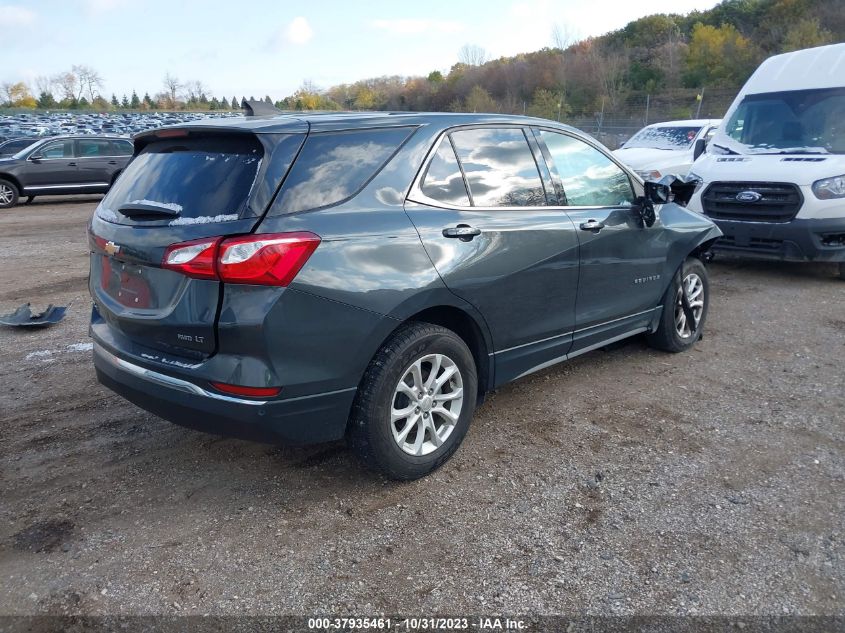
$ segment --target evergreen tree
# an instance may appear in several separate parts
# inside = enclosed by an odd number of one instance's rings
[[[137,93],[133,90],[130,103],[130,107],[133,109],[140,109],[141,103],[139,97],[138,99]]]
[[[215,111],[220,109],[220,104],[216,97],[212,97],[212,98],[209,104],[209,110]]]
[[[240,107],[237,101],[236,97],[233,96],[231,103],[231,109],[235,110],[240,108],[238,107]]]
[[[47,91],[42,91],[39,96],[37,103],[37,107],[44,109],[54,108],[58,105],[53,96],[51,92]]]
[[[126,94],[124,94],[121,101],[121,108],[125,109],[129,109],[130,104]]]
[[[115,94],[113,93],[111,97],[111,104],[114,108],[118,108],[119,107],[119,103]]]
[[[269,95],[266,95],[264,99],[264,102],[272,106],[273,102]]]

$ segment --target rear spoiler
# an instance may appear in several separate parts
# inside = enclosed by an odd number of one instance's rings
[[[241,106],[245,112],[245,116],[267,116],[271,115],[282,114],[283,112],[272,105],[263,101],[249,100],[243,99]]]

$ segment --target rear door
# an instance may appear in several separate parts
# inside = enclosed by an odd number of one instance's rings
[[[89,284],[99,316],[92,325],[96,338],[114,347],[141,355],[147,348],[189,358],[204,358],[216,350],[216,319],[222,287],[216,279],[193,278],[161,266],[168,246],[205,238],[251,232],[265,211],[305,137],[303,133],[256,135],[248,132],[166,131],[146,135],[136,141],[139,151],[96,210],[91,227],[91,272]]]
[[[563,358],[570,348],[574,326],[578,268],[578,242],[572,222],[564,211],[548,207],[547,189],[553,185],[529,131],[519,126],[461,128],[441,137],[411,194],[405,209],[417,228],[427,252],[448,288],[480,311],[489,328],[495,348],[497,385],[545,364]]]
[[[116,160],[112,153],[112,143],[107,139],[92,139],[77,139],[76,145],[78,176],[79,183],[94,187],[107,186],[110,182],[110,165],[116,165]]]
[[[666,283],[661,277],[667,253],[668,243],[659,217],[652,227],[644,227],[633,207],[638,194],[631,176],[604,152],[574,135],[552,130],[537,130],[537,136],[548,159],[554,178],[562,188],[562,206],[576,227],[580,249],[580,272],[577,295],[573,352],[583,351],[638,330],[644,330],[651,320]]]

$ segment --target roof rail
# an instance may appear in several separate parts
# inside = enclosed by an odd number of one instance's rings
[[[263,101],[243,99],[241,106],[245,112],[245,116],[264,116],[282,114],[282,111]]]

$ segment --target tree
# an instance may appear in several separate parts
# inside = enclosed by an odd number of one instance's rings
[[[368,110],[374,108],[376,101],[376,95],[371,89],[365,86],[361,86],[358,90],[354,98],[354,108],[360,110]]]
[[[498,105],[486,90],[479,85],[474,85],[470,91],[465,102],[466,111],[471,112],[497,112],[499,109]]]
[[[783,49],[785,52],[798,50],[827,44],[835,42],[835,38],[831,32],[821,26],[817,18],[805,17],[793,23],[788,29],[783,42]]]
[[[136,91],[133,90],[130,101],[130,108],[134,110],[140,109],[141,103]]]
[[[71,72],[76,75],[78,82],[78,91],[77,100],[82,97],[83,92],[87,92],[89,102],[93,102],[95,98],[97,88],[101,88],[103,84],[102,79],[98,72],[94,69],[86,65],[74,65]]]
[[[41,92],[37,101],[37,107],[43,109],[51,109],[57,107],[57,103],[52,93],[48,91],[41,91]]]
[[[538,89],[534,94],[528,113],[532,116],[554,120],[560,120],[562,116],[567,114],[568,108],[562,99],[562,95],[546,89]]]
[[[209,110],[214,111],[219,110],[220,108],[220,104],[217,98],[213,96],[209,104]]]
[[[231,108],[232,110],[236,110],[240,108],[240,106],[236,98],[236,97],[233,96],[231,102]]]
[[[489,58],[487,51],[483,48],[477,45],[471,44],[466,44],[460,49],[458,57],[460,62],[468,66],[480,66],[487,62]]]
[[[429,73],[427,77],[427,81],[431,84],[438,86],[443,83],[444,79],[443,75],[438,69]]]
[[[3,83],[2,88],[6,102],[13,107],[30,108],[37,108],[37,100],[32,96],[28,87],[24,82],[18,82],[16,83]]]
[[[169,102],[167,107],[171,109],[175,109],[177,105],[177,94],[182,85],[176,76],[172,75],[168,71],[163,80],[163,85],[168,95]]]
[[[79,82],[75,73],[70,71],[56,74],[53,79],[54,83],[58,86],[62,94],[63,101],[72,106],[74,104],[78,101],[77,92]]]
[[[151,99],[149,93],[145,93],[144,97],[142,102],[145,109],[158,109],[159,104]]]
[[[122,97],[121,102],[121,108],[125,109],[129,109],[130,105],[129,99],[128,98],[126,94],[125,93]]]
[[[113,93],[111,97],[111,105],[115,108],[119,108],[120,104],[115,94]]]
[[[266,95],[264,99],[264,102],[270,105],[271,105],[274,103],[269,95]]]
[[[685,83],[690,87],[722,85],[739,85],[746,79],[757,63],[757,52],[751,42],[730,24],[724,24],[718,27],[697,23],[693,29],[688,48],[686,63]]]

